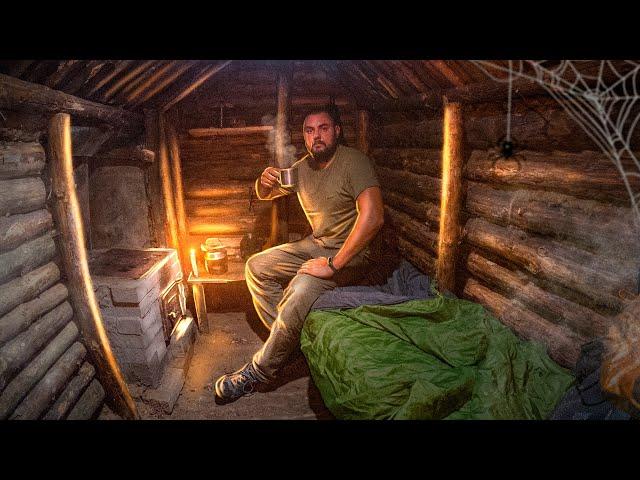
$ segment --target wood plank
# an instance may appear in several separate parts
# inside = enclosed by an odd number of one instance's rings
[[[204,69],[193,82],[173,98],[163,105],[161,109],[164,113],[167,111],[179,102],[191,94],[203,84],[207,80],[230,64],[232,60],[228,60],[211,67]]]
[[[217,128],[213,127],[209,128],[201,128],[189,129],[189,135],[196,138],[209,137],[230,136],[251,134],[262,133],[266,133],[274,130],[274,127],[270,125],[259,126],[237,127],[233,128],[229,127],[225,128]]]

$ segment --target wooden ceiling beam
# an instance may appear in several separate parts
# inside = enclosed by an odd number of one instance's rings
[[[169,61],[165,64],[158,68],[136,87],[127,94],[125,103],[128,104],[137,101],[143,96],[145,92],[151,89],[156,83],[160,82],[163,76],[170,70],[175,67],[178,63],[177,61]]]
[[[70,95],[41,85],[25,81],[5,75],[0,74],[0,107],[9,110],[21,110],[57,113],[68,113],[78,118],[86,119],[103,122],[119,128],[126,132],[134,133],[142,130],[143,120],[141,115],[123,109],[101,104]]]
[[[146,61],[141,64],[135,67],[128,72],[112,85],[108,88],[100,98],[100,102],[106,102],[117,92],[136,77],[153,66],[154,61]]]
[[[70,94],[74,94],[78,91],[100,72],[101,69],[105,66],[106,62],[102,60],[93,60],[88,62],[79,74],[75,75],[68,81],[64,84],[60,86],[60,89],[66,93]]]
[[[59,64],[55,72],[44,80],[44,85],[50,88],[57,89],[59,85],[66,76],[79,65],[79,60],[65,60]]]
[[[107,73],[99,80],[90,89],[87,93],[83,95],[84,97],[91,98],[94,94],[125,69],[134,62],[130,60],[123,61],[115,62],[112,70]]]
[[[204,69],[201,72],[194,81],[171,100],[166,103],[162,108],[162,112],[165,112],[192,93],[206,81],[214,75],[226,67],[233,61],[228,60]]]
[[[138,99],[131,104],[132,107],[136,107],[152,98],[159,93],[167,88],[167,87],[174,82],[188,70],[198,63],[195,61],[184,61],[176,63],[177,65],[173,72],[168,75],[160,82],[146,92]]]
[[[373,103],[369,106],[372,110],[379,111],[418,110],[439,109],[442,105],[444,96],[451,102],[458,102],[467,104],[482,103],[506,99],[508,84],[494,81],[486,81],[448,89],[431,91],[430,93]],[[513,91],[523,96],[547,95],[545,89],[536,83],[523,79],[513,80]]]
[[[445,61],[441,60],[430,60],[430,64],[434,67],[455,87],[460,87],[464,86],[464,81],[447,65]]]

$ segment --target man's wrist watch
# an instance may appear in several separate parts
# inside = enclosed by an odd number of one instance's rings
[[[333,257],[329,256],[327,260],[328,264],[329,267],[331,268],[334,273],[334,274],[338,273],[338,269],[334,266],[333,261]]]

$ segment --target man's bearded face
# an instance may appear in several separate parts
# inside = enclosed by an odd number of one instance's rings
[[[330,160],[337,148],[337,142],[340,131],[340,127],[335,125],[331,117],[324,112],[307,116],[304,122],[303,131],[306,148],[315,160],[322,162]]]

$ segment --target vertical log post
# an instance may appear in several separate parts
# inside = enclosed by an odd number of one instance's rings
[[[445,98],[444,109],[444,132],[442,156],[442,181],[438,251],[438,255],[436,267],[436,277],[439,290],[455,291],[455,279],[456,255],[460,234],[460,222],[462,202],[463,137],[462,105],[458,103],[447,103]]]
[[[165,211],[159,167],[159,141],[158,112],[154,110],[144,110],[145,136],[145,147],[155,153],[155,160],[149,167],[145,169],[145,181],[147,193],[149,226],[150,228],[152,247],[162,247],[166,246],[166,236],[164,216]]]
[[[168,152],[166,119],[164,113],[160,113],[158,118],[159,136],[159,167],[165,211],[164,218],[168,227],[167,240],[169,247],[179,251],[179,245],[178,230],[172,186],[173,186],[169,157]]]
[[[187,219],[185,206],[181,159],[178,138],[175,128],[171,122],[167,122],[167,131],[170,155],[171,159],[171,168],[173,183],[173,189],[175,204],[175,210],[177,217],[177,223],[179,242],[179,257],[183,272],[188,272],[190,264],[187,249],[188,242],[187,229]]]
[[[278,72],[277,81],[277,112],[275,134],[275,162],[277,168],[287,168],[291,166],[285,154],[287,144],[288,122],[289,117],[290,97],[291,69],[287,67]],[[270,245],[275,245],[288,242],[288,197],[284,196],[272,201],[271,220],[272,218]]]
[[[366,155],[368,155],[370,146],[369,142],[370,128],[370,113],[366,110],[358,110],[357,117],[357,124],[356,131],[357,137],[356,139],[357,143],[356,147]]]
[[[62,113],[53,116],[49,125],[49,143],[51,163],[51,180],[55,199],[53,208],[60,236],[59,246],[61,258],[68,280],[69,294],[77,322],[88,350],[97,368],[97,376],[107,392],[111,408],[122,417],[126,419],[139,419],[138,412],[112,351],[104,326],[100,310],[94,292],[92,280],[90,276],[85,245],[85,236],[81,219],[81,212],[74,182],[71,143],[70,115]]]

